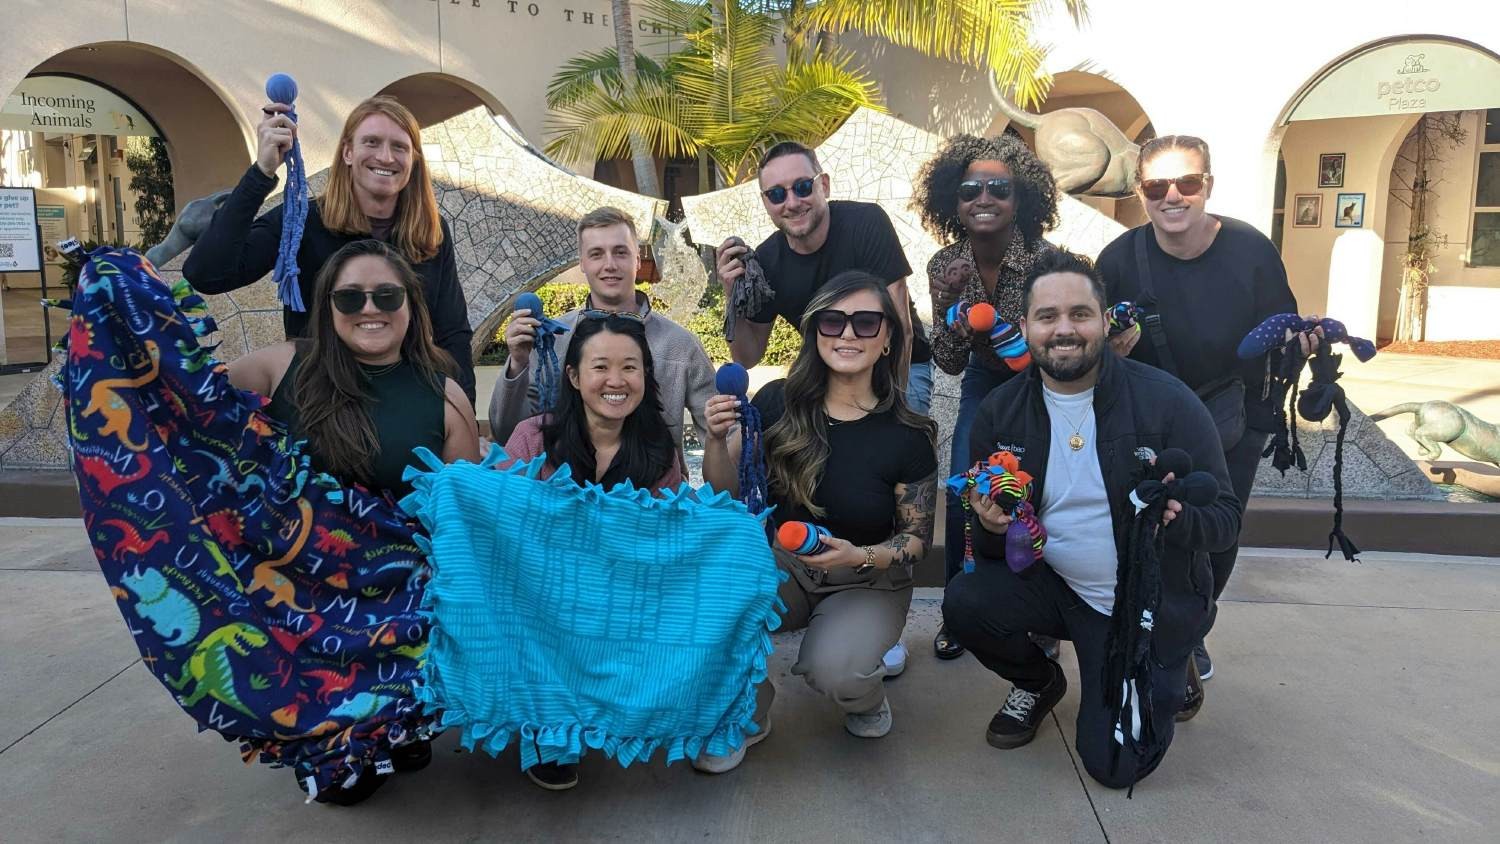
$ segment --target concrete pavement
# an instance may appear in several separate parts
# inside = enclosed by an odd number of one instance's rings
[[[1500,693],[1500,560],[1370,553],[1356,566],[1310,552],[1246,550],[1209,641],[1218,667],[1200,717],[1182,727],[1164,764],[1127,799],[1081,775],[1071,751],[1078,685],[1066,644],[1072,690],[1030,747],[1002,753],[984,744],[983,729],[1007,688],[970,658],[942,664],[930,652],[941,597],[937,590],[919,590],[905,638],[913,654],[906,674],[888,681],[896,728],[882,741],[859,740],[844,734],[838,712],[787,673],[799,636],[780,635],[773,673],[780,685],[772,734],[737,771],[721,777],[698,775],[685,764],[621,768],[603,757],[584,760],[580,788],[562,794],[542,793],[521,776],[514,751],[498,759],[458,752],[452,735],[440,739],[432,767],[398,779],[358,809],[304,806],[288,772],[241,765],[234,748],[212,733],[200,733],[141,664],[77,521],[0,520],[0,725],[0,841],[225,841],[303,838],[361,841],[429,839],[725,841],[1139,841],[1177,838],[1220,841],[1491,841],[1500,827],[1500,738],[1494,704]]]

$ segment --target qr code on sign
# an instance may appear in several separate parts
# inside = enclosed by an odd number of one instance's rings
[[[0,242],[0,258],[14,258],[15,256],[14,252],[15,244],[10,242]]]

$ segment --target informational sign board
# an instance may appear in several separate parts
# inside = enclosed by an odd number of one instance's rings
[[[1482,109],[1500,107],[1500,60],[1473,47],[1436,40],[1406,40],[1373,48],[1349,59],[1326,73],[1307,90],[1286,119],[1290,121]]]
[[[34,189],[27,187],[0,187],[0,272],[40,272],[42,268],[40,241]]]
[[[42,247],[46,263],[63,263],[63,258],[56,248],[56,244],[70,236],[66,216],[66,207],[59,205],[37,204],[38,225],[41,231]]]

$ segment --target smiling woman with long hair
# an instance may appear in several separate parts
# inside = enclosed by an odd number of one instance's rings
[[[785,381],[763,386],[752,402],[762,413],[768,478],[776,523],[811,522],[828,530],[819,548],[803,555],[775,548],[776,563],[790,575],[779,592],[788,609],[781,630],[808,628],[793,671],[845,711],[845,730],[858,737],[879,738],[890,730],[892,719],[882,682],[887,670],[882,656],[901,638],[911,598],[913,565],[925,556],[931,541],[936,496],[935,423],[909,410],[895,372],[903,342],[901,318],[881,278],[852,270],[835,276],[814,295],[802,320],[804,344]],[[720,395],[708,401],[709,435],[705,448],[704,477],[711,486],[738,493],[739,437],[730,435],[740,414],[736,397]],[[767,734],[773,686],[764,682],[755,718],[764,729],[749,738],[750,744]],[[693,762],[698,769],[722,773],[743,759],[743,749],[730,757],[704,757]]]
[[[378,241],[362,240],[343,247],[326,262],[317,279],[311,307],[310,337],[276,344],[238,358],[228,366],[232,384],[272,398],[266,412],[286,423],[294,437],[305,438],[316,467],[337,477],[399,498],[411,489],[400,477],[415,447],[426,446],[447,461],[478,458],[477,430],[471,404],[451,376],[453,361],[434,344],[422,284],[408,263],[394,249]]]

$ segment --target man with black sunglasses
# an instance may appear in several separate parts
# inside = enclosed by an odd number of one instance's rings
[[[758,164],[762,203],[777,230],[754,250],[776,297],[756,314],[738,318],[730,348],[734,360],[748,367],[759,363],[766,349],[774,320],[778,315],[800,329],[804,310],[814,294],[828,280],[847,270],[864,270],[886,281],[910,337],[907,400],[912,409],[925,415],[930,405],[932,378],[931,355],[925,332],[912,306],[905,281],[912,272],[890,218],[878,204],[830,199],[830,176],[821,169],[814,151],[797,142],[783,142],[772,147]],[[750,248],[741,241],[731,237],[717,251],[717,272],[729,303],[734,285],[744,274],[743,258]]]
[[[583,306],[555,318],[569,329],[557,338],[556,354],[563,361],[574,325],[581,319],[615,316],[643,321],[652,357],[664,417],[675,441],[681,446],[683,435],[683,410],[688,409],[700,434],[707,431],[705,411],[707,400],[715,394],[713,365],[698,338],[682,326],[652,311],[648,297],[635,289],[640,263],[638,236],[632,217],[617,208],[601,207],[586,214],[578,224],[580,267],[591,290]],[[531,359],[539,315],[518,310],[505,331],[505,341],[509,354],[506,367],[494,386],[488,416],[492,440],[505,443],[518,423],[531,414]]]

